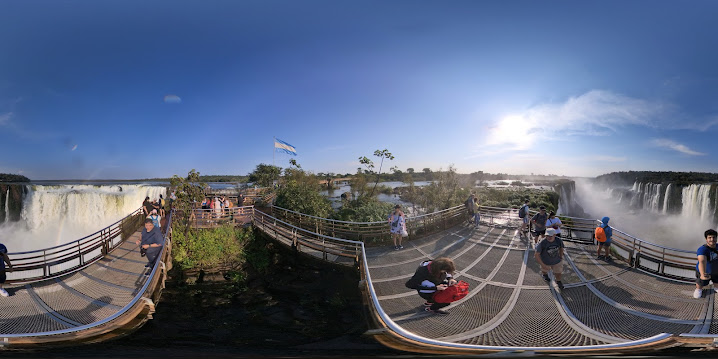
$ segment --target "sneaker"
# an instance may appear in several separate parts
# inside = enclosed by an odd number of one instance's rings
[[[562,281],[556,281],[556,283],[559,289],[564,289],[564,285],[563,285]]]
[[[546,282],[550,282],[550,278],[549,278],[548,274],[542,274],[543,278]]]
[[[435,310],[431,310],[428,306],[426,309],[425,307],[425,311],[429,313],[443,315],[448,315],[449,313],[449,312],[439,309]]]
[[[425,307],[429,307],[435,303],[429,302],[428,301],[423,304]]]
[[[7,291],[4,288],[0,288],[0,296],[4,297],[8,297],[9,295]]]
[[[598,257],[597,255],[597,260],[603,260],[604,258],[604,256],[600,255]]]
[[[400,246],[399,244],[398,249],[404,249],[404,248],[401,244]]]
[[[149,268],[150,266],[150,264],[148,263],[144,265],[145,268]]]
[[[149,276],[151,273],[152,272],[151,269],[148,269],[144,274],[145,276]]]
[[[604,258],[603,259],[608,262],[612,261],[612,257],[610,256],[604,256]]]
[[[394,250],[399,250],[400,249],[399,246],[394,246]]]
[[[702,296],[702,289],[695,289],[694,294],[693,292],[693,297],[697,299],[701,298]]]

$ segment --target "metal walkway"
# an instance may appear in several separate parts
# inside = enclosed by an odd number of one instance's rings
[[[480,354],[500,352],[581,353],[585,354],[632,353],[684,346],[712,347],[718,339],[718,319],[713,291],[706,290],[703,299],[693,299],[694,284],[686,279],[674,279],[641,269],[634,261],[600,261],[596,259],[596,247],[590,243],[563,241],[567,247],[562,281],[566,287],[560,291],[553,279],[550,284],[544,281],[528,240],[519,235],[516,220],[496,221],[476,229],[460,219],[450,226],[423,237],[411,237],[403,243],[405,248],[397,251],[388,245],[365,247],[363,243],[315,233],[310,228],[325,228],[324,232],[342,223],[317,224],[304,215],[301,220],[289,211],[276,208],[274,217],[255,210],[254,224],[270,236],[303,253],[342,264],[359,264],[363,279],[361,284],[374,329],[368,332],[385,345],[402,350],[423,353],[462,354]],[[450,315],[436,315],[425,312],[422,297],[404,285],[422,261],[443,256],[452,258],[457,268],[456,278],[471,284],[469,295],[445,308]],[[416,218],[414,225],[421,225],[425,218]],[[362,252],[351,261],[352,250]],[[462,210],[457,212],[455,218],[465,218]]]
[[[621,261],[606,262],[595,260],[595,247],[565,242],[567,246],[566,264],[563,276],[564,290],[559,290],[553,281],[549,285],[542,278],[531,247],[513,228],[483,226],[478,230],[460,224],[446,232],[409,242],[401,252],[388,248],[367,248],[367,259],[372,284],[382,309],[400,327],[419,336],[441,341],[489,346],[529,347],[590,346],[633,341],[663,334],[718,334],[718,326],[712,325],[714,294],[698,300],[692,297],[694,286],[690,283],[663,278],[629,267]],[[457,268],[457,278],[470,283],[471,289],[469,296],[445,308],[451,313],[447,316],[436,316],[423,311],[423,299],[403,284],[412,276],[421,260],[445,256],[453,259]]]

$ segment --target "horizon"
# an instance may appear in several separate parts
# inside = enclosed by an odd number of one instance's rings
[[[557,1],[541,3],[520,0],[439,2],[391,1],[335,2],[324,0],[221,1],[184,3],[160,0],[149,3],[110,0],[101,2],[9,1],[0,2],[0,33],[13,34],[0,39],[0,153],[0,173],[20,174],[35,180],[76,179],[86,181],[162,178],[169,173],[184,177],[192,168],[201,173],[251,173],[260,162],[285,167],[294,158],[307,171],[355,173],[364,155],[378,163],[372,152],[387,148],[397,159],[384,162],[384,173],[391,167],[442,170],[453,165],[459,173],[552,174],[574,178],[631,170],[718,173],[718,151],[713,144],[718,133],[718,74],[717,1],[697,0],[689,6],[671,1]],[[297,157],[275,151],[274,137],[296,147]]]

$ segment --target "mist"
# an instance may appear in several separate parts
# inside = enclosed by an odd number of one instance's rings
[[[609,224],[614,228],[642,240],[667,247],[686,250],[693,252],[705,242],[703,235],[706,229],[716,228],[715,223],[696,217],[692,217],[680,214],[670,214],[654,213],[646,209],[635,209],[625,204],[619,203],[617,199],[611,198],[608,190],[601,185],[594,185],[589,179],[575,179],[576,185],[576,200],[592,218],[600,219],[605,216],[611,217]],[[625,186],[623,188],[629,189],[631,187]]]

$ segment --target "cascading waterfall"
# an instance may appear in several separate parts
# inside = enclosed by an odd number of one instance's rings
[[[119,220],[140,207],[147,195],[154,201],[161,194],[166,197],[166,188],[162,186],[124,184],[122,185],[58,185],[54,186],[42,185],[29,185],[23,200],[20,221],[0,227],[0,237],[5,238],[11,252],[23,251],[44,248],[73,241],[93,233]]]
[[[693,184],[683,188],[682,193],[682,215],[697,218],[704,220],[713,220],[715,215],[715,207],[711,205],[710,195],[712,190],[715,191],[715,185],[711,184]]]
[[[663,208],[662,214],[663,213],[665,214],[668,213],[669,207],[669,201],[670,203],[672,185],[673,184],[669,183],[666,188],[664,199]]]
[[[10,193],[10,189],[8,188],[5,199],[5,219],[4,221],[5,223],[9,223],[10,216],[9,213],[9,205]]]

